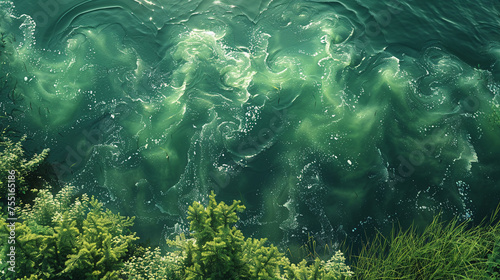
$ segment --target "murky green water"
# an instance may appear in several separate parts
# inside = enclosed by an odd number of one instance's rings
[[[0,57],[3,83],[8,89],[0,97],[2,127],[29,135],[28,149],[52,148],[49,160],[60,181],[70,183],[106,202],[109,208],[137,217],[136,229],[144,239],[163,244],[162,238],[189,228],[184,214],[192,200],[205,200],[212,189],[223,200],[241,199],[247,207],[239,226],[247,236],[265,237],[284,246],[303,242],[309,233],[323,242],[340,242],[347,236],[355,239],[376,228],[385,229],[398,220],[403,224],[426,221],[436,212],[480,219],[498,205],[500,194],[500,112],[499,105],[500,57],[500,5],[494,1],[362,1],[233,1],[107,0],[77,1],[71,0],[0,1],[5,46]]]

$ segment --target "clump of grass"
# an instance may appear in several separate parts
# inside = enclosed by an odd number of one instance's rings
[[[489,220],[485,220],[479,225],[473,227],[470,221],[460,222],[457,217],[449,222],[443,222],[439,214],[433,220],[420,234],[414,226],[405,231],[393,228],[390,236],[386,237],[379,232],[369,243],[364,245],[359,255],[355,257],[354,271],[357,279],[486,279],[490,279],[488,275],[488,254],[492,252],[496,240],[500,233],[500,225],[498,221],[498,207]]]
[[[304,259],[310,263],[312,263],[318,258],[323,260],[328,258],[335,254],[336,250],[340,249],[342,244],[332,243],[332,241],[328,242],[318,242],[316,238],[308,233],[307,241],[300,246],[297,245],[288,247],[285,252],[291,261],[297,263]]]
[[[488,272],[491,279],[500,279],[500,236],[497,236],[493,251],[492,252],[488,257]]]

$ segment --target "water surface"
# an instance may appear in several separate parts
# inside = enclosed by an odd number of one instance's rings
[[[26,146],[32,152],[51,147],[49,161],[61,182],[72,184],[104,201],[109,209],[137,217],[135,228],[141,237],[163,245],[163,238],[188,229],[185,212],[193,200],[205,201],[211,189],[224,201],[241,200],[247,207],[239,226],[247,236],[265,237],[282,246],[302,243],[310,233],[323,243],[336,243],[347,237],[357,239],[375,228],[386,229],[395,221],[424,223],[437,213],[479,220],[496,207],[500,196],[500,114],[498,93],[500,74],[500,5],[494,1],[319,1],[101,0],[85,1],[59,0],[31,2],[1,0],[1,28],[7,44],[0,57],[2,78],[9,89],[0,95],[0,106],[5,114],[1,127],[30,136]]]

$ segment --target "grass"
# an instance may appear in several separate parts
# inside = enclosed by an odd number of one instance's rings
[[[488,274],[488,256],[493,250],[496,240],[500,234],[500,224],[498,220],[499,206],[488,220],[484,220],[477,226],[473,226],[469,220],[461,222],[456,218],[448,222],[442,221],[441,215],[437,215],[429,225],[420,233],[413,225],[407,230],[393,227],[390,236],[386,237],[379,232],[370,242],[364,245],[358,256],[354,257],[354,270],[356,279],[488,279],[492,279]]]

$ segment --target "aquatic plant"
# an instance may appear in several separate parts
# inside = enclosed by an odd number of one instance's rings
[[[124,217],[103,209],[103,205],[95,199],[83,194],[80,198],[73,199],[74,187],[67,186],[54,196],[48,189],[39,191],[33,205],[26,205],[20,215],[21,222],[15,222],[16,242],[16,278],[21,279],[118,279],[118,271],[122,264],[129,247],[137,237],[127,229],[133,225],[133,218]],[[0,220],[0,237],[5,241],[10,232],[6,219],[3,216]],[[0,248],[2,260],[0,266],[1,271],[6,271],[7,264],[5,259],[10,245],[4,242]]]
[[[29,160],[25,158],[25,152],[21,144],[26,140],[26,135],[22,137],[19,141],[15,143],[4,135],[4,131],[0,137],[0,201],[2,201],[6,195],[8,186],[7,181],[9,177],[9,171],[14,170],[15,172],[14,176],[15,178],[16,194],[26,194],[28,190],[28,186],[26,183],[26,177],[29,173],[34,171],[44,160],[47,156],[50,150],[45,148],[40,154],[36,154]]]
[[[484,222],[477,226],[472,227],[469,220],[459,223],[458,217],[447,223],[443,222],[440,215],[435,216],[433,220],[420,234],[414,226],[406,230],[394,229],[388,238],[379,233],[363,247],[359,255],[355,257],[354,271],[357,279],[491,279],[487,276],[488,264],[487,255],[491,252],[500,232],[500,226],[498,222],[492,222],[497,219],[498,208],[489,222]],[[489,268],[494,268],[491,263]],[[493,256],[489,260],[497,258]]]

